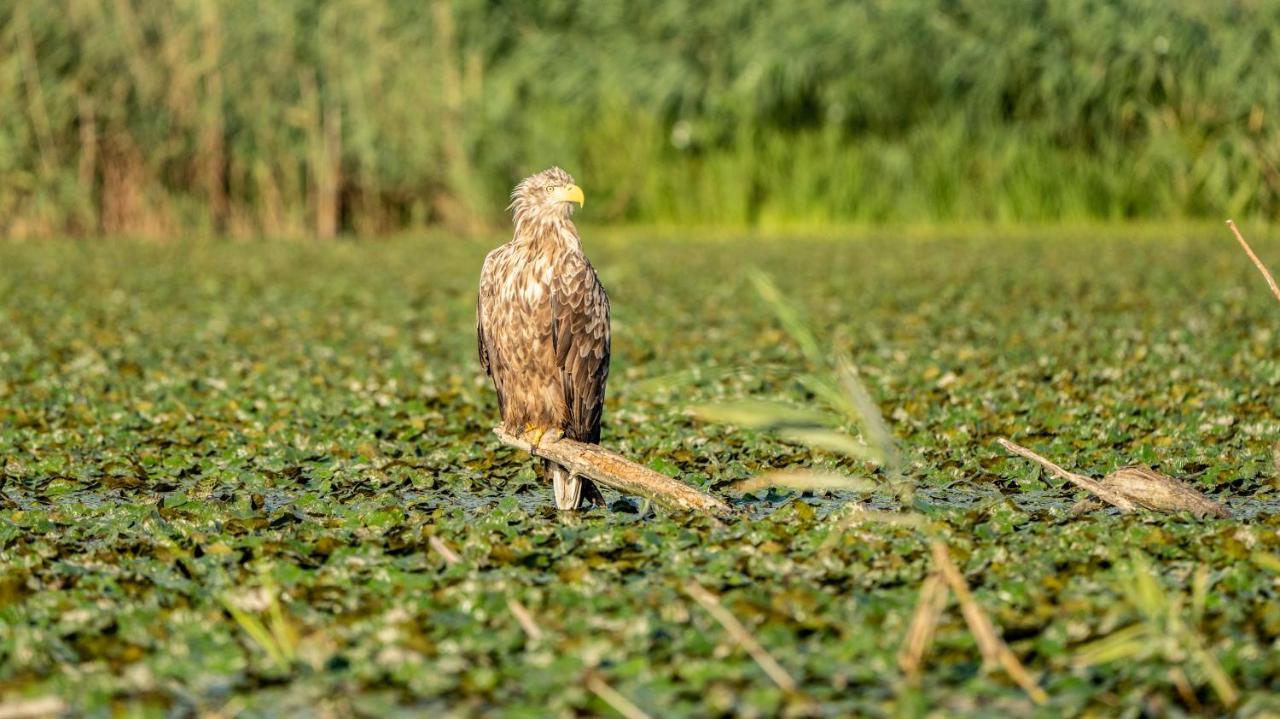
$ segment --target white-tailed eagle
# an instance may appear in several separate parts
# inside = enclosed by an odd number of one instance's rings
[[[513,240],[490,252],[483,263],[477,305],[477,336],[480,361],[496,387],[503,424],[511,433],[531,435],[535,444],[548,432],[560,431],[567,438],[598,444],[610,357],[610,323],[608,298],[592,265],[583,253],[577,231],[570,218],[574,204],[583,205],[585,195],[564,170],[552,168],[524,179],[513,191],[511,206],[515,228]],[[548,460],[541,460],[542,477],[550,476],[558,509],[575,510],[588,502],[603,503],[603,498],[593,483]]]

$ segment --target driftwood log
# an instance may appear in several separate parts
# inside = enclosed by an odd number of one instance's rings
[[[1140,509],[1164,512],[1188,511],[1197,517],[1229,518],[1233,515],[1227,508],[1179,480],[1144,466],[1125,467],[1109,474],[1100,482],[1069,471],[1028,449],[1002,438],[997,442],[1008,451],[1034,461],[1060,477],[1093,493],[1097,497],[1083,500],[1074,506],[1070,512],[1077,514],[1095,510],[1109,504],[1127,513]]]
[[[1136,503],[1147,509],[1167,512],[1188,511],[1197,517],[1231,518],[1231,513],[1226,507],[1176,479],[1145,466],[1132,466],[1119,469],[1106,476],[1100,484],[1130,498]],[[1106,507],[1097,499],[1088,498],[1080,501],[1071,510],[1072,514],[1081,514]]]
[[[492,431],[503,443],[557,463],[577,474],[626,494],[646,498],[670,509],[698,512],[720,518],[728,517],[734,514],[733,508],[721,500],[597,445],[559,437],[545,436],[536,447],[524,438],[508,432],[504,427],[498,426]]]

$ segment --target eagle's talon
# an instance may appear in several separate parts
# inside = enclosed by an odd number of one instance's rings
[[[529,442],[534,447],[538,447],[546,429],[532,424],[526,424],[522,432],[522,438]]]
[[[531,424],[527,424],[522,433],[522,438],[529,442],[535,448],[541,447],[544,441],[554,442],[563,437],[563,432],[557,428],[539,427]]]

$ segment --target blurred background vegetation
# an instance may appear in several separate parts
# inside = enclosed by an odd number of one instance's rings
[[[1272,219],[1280,208],[1280,1],[1232,1],[832,0],[648,0],[270,0],[0,0],[0,233],[11,236],[228,234],[238,236],[318,236],[383,233],[435,224],[465,231],[497,226],[512,182],[547,165],[560,164],[580,178],[594,221],[768,226],[881,221],[1003,221],[1250,216]]]

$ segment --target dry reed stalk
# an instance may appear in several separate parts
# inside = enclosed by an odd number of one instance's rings
[[[627,719],[652,719],[649,715],[593,672],[584,677],[586,687],[617,712]],[[545,635],[536,622],[531,612],[519,600],[508,596],[507,605],[509,610],[525,632],[531,641],[540,641]],[[429,545],[438,552],[448,564],[455,565],[463,563],[461,557],[437,537],[433,536],[429,538]]]
[[[431,547],[439,553],[446,562],[451,565],[457,565],[462,563],[461,557],[436,536],[431,536],[428,541]]]
[[[779,688],[788,693],[795,693],[798,688],[797,682],[733,615],[724,607],[716,596],[695,581],[690,581],[685,587],[685,591],[719,622],[735,641],[746,650],[752,658]]]
[[[1263,276],[1271,290],[1272,294],[1280,301],[1280,289],[1271,273],[1255,253],[1243,237],[1235,224],[1232,220],[1227,220],[1226,224],[1232,232],[1239,243],[1255,266]]]
[[[507,597],[507,607],[531,641],[540,641],[544,635],[531,613],[525,605],[513,597]],[[431,547],[440,554],[448,565],[459,565],[463,563],[462,558],[446,544],[436,536],[431,536],[428,541]]]
[[[47,696],[28,699],[20,699],[3,703],[0,703],[0,719],[41,719],[48,717],[65,716],[69,710],[67,703],[59,697]]]
[[[585,678],[585,686],[603,701],[626,719],[651,719],[650,715],[645,712],[633,703],[626,697],[614,689],[597,674],[591,673]]]
[[[508,597],[507,604],[509,610],[518,621],[530,640],[536,642],[541,640],[544,636],[542,631],[530,612],[521,602],[514,598]]]
[[[921,585],[919,596],[913,618],[898,656],[898,666],[913,682],[918,680],[923,664],[924,657],[932,644],[936,629],[947,603],[948,591],[946,580],[936,571],[927,576]]]
[[[585,682],[587,688],[626,719],[651,719],[651,717],[623,695],[615,690],[596,674],[592,673],[587,675]],[[531,641],[539,641],[545,636],[530,611],[519,600],[508,596],[507,607]],[[455,565],[463,563],[461,557],[439,538],[433,536],[429,538],[429,545],[438,552],[448,564]]]
[[[1198,714],[1202,713],[1202,706],[1197,697],[1185,673],[1181,667],[1175,666],[1170,668],[1169,673],[1170,682],[1171,681],[1183,702],[1194,714]]]
[[[1037,704],[1048,702],[1048,696],[1038,685],[1025,668],[1000,637],[991,621],[977,603],[963,577],[952,560],[945,544],[936,540],[930,543],[936,567],[955,594],[965,619],[985,661],[999,664],[1005,671],[1028,695]]]

